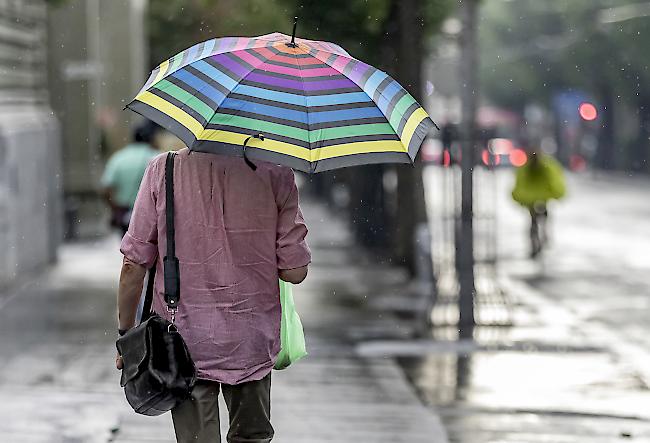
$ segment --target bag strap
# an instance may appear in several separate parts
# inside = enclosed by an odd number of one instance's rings
[[[166,199],[166,226],[167,230],[166,234],[167,244],[166,249],[167,247],[166,257],[175,257],[175,241],[174,192],[174,177],[173,173],[174,169],[174,162],[175,152],[168,152],[166,160],[165,175]]]
[[[166,227],[167,253],[163,260],[164,276],[164,299],[167,305],[168,309],[172,314],[172,324],[177,310],[180,297],[180,286],[179,263],[178,259],[175,254],[174,193],[174,187],[173,178],[175,152],[168,152],[166,160],[165,177],[166,199]]]
[[[173,173],[175,152],[169,152],[166,159],[165,174],[166,207],[167,241],[167,253],[163,260],[164,272],[164,298],[169,310],[172,312],[172,320],[177,309],[180,293],[179,263],[175,253],[174,197]],[[151,317],[156,269],[156,263],[149,270],[148,274],[147,287],[144,300],[141,321],[144,322]]]

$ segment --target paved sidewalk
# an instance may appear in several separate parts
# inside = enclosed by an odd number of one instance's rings
[[[10,443],[173,442],[173,434],[169,415],[153,418],[136,416],[127,406],[118,385],[118,373],[114,368],[114,299],[121,257],[116,253],[117,239],[111,238],[89,243],[70,244],[62,248],[60,263],[54,268],[12,292],[0,295],[0,385],[0,415],[4,418],[0,433],[0,441]],[[355,254],[344,226],[317,204],[304,204],[305,214],[311,229],[310,238],[314,259],[307,281],[295,289],[296,303],[305,325],[310,356],[290,369],[273,373],[273,418],[277,441],[283,443],[447,442],[446,434],[437,415],[421,404],[395,362],[390,359],[361,358],[355,352],[355,341],[379,334],[396,336],[407,334],[409,325],[387,314],[365,309],[365,300],[388,286],[396,287],[404,282],[404,275]]]

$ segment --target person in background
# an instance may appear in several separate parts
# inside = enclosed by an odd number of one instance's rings
[[[131,214],[142,178],[150,160],[160,153],[153,145],[153,140],[159,128],[156,124],[150,121],[146,121],[134,129],[134,142],[127,145],[112,155],[107,163],[101,182],[103,195],[111,210],[111,226],[120,229],[123,235],[127,232]]]
[[[548,240],[547,228],[548,208],[548,200],[559,199],[564,197],[566,191],[565,182],[562,166],[552,157],[536,151],[531,151],[528,156],[528,160],[525,165],[517,169],[515,185],[511,197],[518,203],[528,209],[531,219],[530,233],[531,249],[531,257],[537,257]]]

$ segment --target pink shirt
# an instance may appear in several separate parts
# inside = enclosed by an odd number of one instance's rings
[[[299,205],[298,192],[291,168],[258,161],[254,172],[242,158],[195,152],[183,148],[175,158],[174,180],[175,192],[176,253],[180,262],[181,294],[176,323],[197,366],[199,378],[232,384],[261,379],[271,371],[280,348],[280,324],[281,308],[279,300],[278,269],[291,269],[307,265],[311,259],[310,251],[305,241],[307,230]],[[121,252],[132,261],[150,267],[156,262],[154,309],[157,313],[169,319],[162,296],[163,286],[162,258],[166,249],[165,194],[165,153],[153,159],[146,170],[135,204],[129,228],[122,241]]]

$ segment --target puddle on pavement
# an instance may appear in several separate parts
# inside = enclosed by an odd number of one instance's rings
[[[605,353],[548,353],[500,351],[459,355],[447,353],[415,358],[400,358],[399,361],[424,403],[436,409],[448,428],[451,442],[493,443],[500,442],[585,442],[616,441],[629,433],[636,441],[650,441],[650,413],[645,405],[650,404],[650,391],[640,383],[634,373],[628,371]]]

